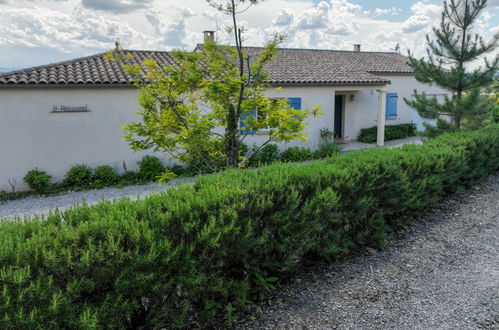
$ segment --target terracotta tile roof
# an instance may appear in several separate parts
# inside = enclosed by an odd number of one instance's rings
[[[408,58],[397,53],[365,52],[295,49],[294,49],[280,49],[278,56],[267,68],[272,79],[269,83],[276,84],[386,84],[390,82],[382,75],[399,74],[413,74],[412,68],[407,64]],[[105,52],[91,56],[0,74],[0,87],[16,86],[43,85],[51,86],[64,85],[118,85],[127,86],[131,85],[130,77],[125,71],[122,64],[109,61],[105,58]],[[133,57],[123,63],[130,64],[140,63],[147,58],[154,59],[161,65],[175,64],[173,57],[168,52],[123,50],[127,53],[131,53]],[[249,47],[245,49],[250,57],[255,58],[262,49],[257,47]]]
[[[413,70],[408,64],[408,58],[397,53],[379,52],[367,52],[297,49],[279,49],[277,59],[269,64],[267,68],[272,79],[272,83],[305,83],[328,84],[385,84],[390,82],[383,75],[413,74]],[[245,49],[250,57],[256,57],[263,48],[255,47],[250,47]]]
[[[29,68],[0,74],[0,86],[4,85],[132,85],[130,77],[123,68],[123,64],[141,64],[144,59],[154,59],[158,64],[166,66],[175,63],[171,55],[167,52],[153,51],[135,51],[125,50],[122,52],[134,54],[132,58],[126,60],[122,63],[117,63],[106,59],[107,52],[94,55],[56,63]]]

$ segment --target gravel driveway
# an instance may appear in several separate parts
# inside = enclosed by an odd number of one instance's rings
[[[22,199],[4,202],[0,202],[0,219],[4,218],[11,219],[18,216],[23,217],[38,214],[48,214],[51,209],[55,209],[64,210],[76,204],[80,204],[84,202],[90,205],[95,204],[102,200],[111,200],[126,197],[133,199],[137,199],[153,193],[164,191],[169,188],[177,186],[180,184],[192,184],[196,178],[179,178],[171,181],[166,185],[155,183],[145,185],[129,186],[122,188],[109,188],[75,192],[70,192],[54,196],[50,196],[30,197]]]
[[[322,271],[300,276],[291,283],[280,289],[271,308],[263,307],[263,316],[258,320],[238,327],[242,329],[499,329],[499,174],[495,174],[470,190],[456,194],[418,220],[403,237],[391,242],[392,246],[382,253],[372,250],[364,255],[326,266]]]

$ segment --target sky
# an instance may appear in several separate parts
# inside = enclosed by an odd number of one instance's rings
[[[103,52],[113,48],[117,39],[124,49],[161,50],[181,49],[190,50],[203,41],[202,30],[217,30],[217,40],[224,44],[231,41],[224,29],[230,25],[230,19],[209,6],[205,0],[0,0],[0,68],[21,68],[51,63]],[[283,47],[352,50],[354,44],[361,44],[363,51],[392,51],[398,43],[404,55],[409,50],[419,58],[425,53],[425,34],[431,31],[432,26],[439,24],[442,7],[442,0],[266,0],[240,14],[239,20],[244,29],[245,46],[261,46],[276,32],[287,34]],[[499,31],[499,0],[489,0],[489,4],[476,25],[476,31],[488,38]]]

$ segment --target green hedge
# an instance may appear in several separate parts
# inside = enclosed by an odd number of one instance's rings
[[[138,201],[123,200],[79,207],[49,216],[45,221],[4,222],[0,226],[0,328],[28,329],[33,328],[156,328],[205,327],[222,318],[231,319],[233,313],[265,298],[284,274],[291,272],[299,261],[336,258],[362,246],[380,246],[390,232],[400,227],[404,216],[419,213],[448,193],[468,186],[499,168],[499,125],[476,132],[463,132],[442,136],[421,146],[408,146],[393,150],[380,149],[355,152],[323,161],[303,165],[277,164],[254,170],[237,170],[200,178],[194,186],[185,186]]]
[[[413,123],[406,124],[392,125],[385,126],[385,141],[407,138],[415,135],[416,129],[416,125]],[[373,143],[377,141],[377,127],[372,127],[370,128],[362,129],[357,139],[358,141],[368,143]]]

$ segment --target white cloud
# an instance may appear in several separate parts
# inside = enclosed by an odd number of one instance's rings
[[[156,33],[156,37],[161,45],[166,47],[183,48],[188,47],[192,41],[194,33],[188,30],[187,25],[187,19],[196,16],[193,10],[188,7],[182,6],[175,6],[170,8],[175,14],[176,20],[169,20],[163,11],[154,9],[149,11],[145,16],[150,24],[152,25]]]
[[[182,17],[186,18],[196,16],[195,12],[190,8],[188,7],[178,6],[177,9]]]
[[[433,24],[434,22],[438,22],[440,19],[442,8],[441,6],[422,2],[418,2],[411,6],[412,16],[402,24],[402,31],[407,33],[411,33],[427,28]]]
[[[23,46],[30,48],[45,48],[54,50],[61,53],[71,53],[86,50],[99,50],[112,48],[114,41],[118,39],[123,40],[128,47],[140,47],[152,42],[151,38],[131,28],[129,24],[116,18],[103,17],[97,13],[80,8],[75,9],[73,13],[67,14],[45,8],[36,7],[31,9],[23,8],[7,8],[2,11],[2,23],[0,27],[0,45]]]
[[[298,20],[297,29],[317,29],[326,27],[328,25],[329,17],[329,13],[331,9],[330,5],[322,0],[317,6],[317,7],[306,11],[302,14]]]
[[[151,6],[154,0],[92,0],[82,0],[82,5],[87,8],[105,11],[109,11],[115,13],[125,13],[144,8],[147,8]]]
[[[362,8],[345,0],[332,0],[329,2],[323,1],[314,6],[305,10],[294,10],[290,8],[284,8],[278,13],[273,21],[271,26],[266,29],[267,34],[271,34],[277,32],[286,33],[288,37],[285,42],[285,46],[301,48],[332,48],[345,47],[347,42],[345,38],[354,34],[358,29],[358,22],[362,15]]]
[[[378,8],[375,9],[374,13],[376,16],[389,15],[395,16],[401,13],[402,11],[402,9],[401,8],[393,7],[392,8],[388,8],[384,9]]]
[[[17,0],[1,5],[0,30],[0,66],[22,66],[28,63],[42,64],[51,61],[46,58],[60,59],[62,54],[82,56],[112,48],[116,39],[120,39],[124,48],[149,49],[169,49],[176,48],[193,49],[195,44],[203,41],[202,30],[218,30],[217,39],[223,43],[231,43],[232,37],[223,31],[232,24],[230,17],[221,14],[209,7],[205,0],[144,0],[115,0],[107,1],[87,0]],[[240,24],[244,27],[245,46],[261,46],[274,32],[285,33],[288,37],[282,46],[300,48],[353,49],[353,44],[360,43],[365,51],[392,51],[398,42],[405,54],[408,48],[418,56],[423,56],[425,48],[425,34],[431,31],[432,26],[439,24],[442,7],[436,1],[416,0],[411,8],[410,17],[404,20],[398,18],[399,9],[394,7],[369,11],[346,0],[327,0],[317,3],[311,0],[274,0],[261,2],[240,15]],[[477,31],[489,37],[498,26],[497,13],[491,6],[499,0],[489,0],[489,7],[477,24]],[[38,52],[50,52],[46,57],[38,56]],[[92,4],[99,9],[87,7]],[[83,7],[82,1],[88,5]]]
[[[273,24],[279,26],[287,26],[291,24],[293,22],[294,16],[293,12],[287,9],[282,9],[278,14],[274,20],[273,19]]]

